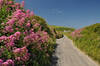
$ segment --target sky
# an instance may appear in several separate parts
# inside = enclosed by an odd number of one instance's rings
[[[34,11],[35,14],[44,18],[48,23],[48,24],[52,25],[65,26],[77,28],[81,28],[92,24],[99,23],[100,23],[100,0],[25,0],[25,9],[31,9],[29,10]],[[21,2],[23,0],[16,0],[17,2]]]

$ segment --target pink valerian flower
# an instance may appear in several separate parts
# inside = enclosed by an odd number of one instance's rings
[[[0,59],[0,64],[4,62],[2,61],[4,60]]]
[[[13,1],[9,1],[8,4],[13,4]]]
[[[33,31],[34,33],[34,29],[33,28],[29,30],[30,35]]]
[[[11,5],[11,7],[15,8],[16,6],[15,5]]]
[[[15,60],[20,61],[21,61],[21,57],[16,57]]]
[[[17,49],[13,50],[14,55],[22,54],[22,55],[27,53],[28,52],[28,48],[27,50],[26,46],[25,46],[21,48],[15,48]]]
[[[82,37],[81,32],[83,29],[78,29],[73,32],[71,34],[72,37],[81,37],[81,35]]]
[[[9,66],[9,63],[8,62],[4,62],[3,61],[2,66]]]
[[[34,14],[32,10],[30,13],[30,16],[34,16]]]
[[[19,3],[15,3],[17,9],[21,8],[20,7],[20,4]]]
[[[27,53],[20,59],[23,61],[28,61],[30,57],[30,55],[31,54]]]
[[[11,50],[9,49],[14,46],[14,42],[10,42],[6,44],[7,49]]]
[[[17,40],[19,40],[19,39],[21,35],[21,33],[20,32],[16,32],[14,35]]]
[[[24,38],[23,42],[27,45],[28,45],[39,40],[39,35],[33,32],[30,33],[30,34],[25,37]]]
[[[4,63],[2,59],[0,59],[0,66],[14,66],[14,61],[10,59],[9,59],[5,62]]]
[[[14,28],[17,30],[19,30],[19,28]]]
[[[16,32],[16,33],[7,37],[5,36],[1,36],[0,38],[0,42],[2,42],[2,40],[5,45],[7,49],[8,47],[9,51],[11,47],[14,47],[15,43],[14,44],[15,40],[19,40],[19,39],[21,35],[21,33],[20,32]]]
[[[27,22],[26,27],[30,27],[31,25],[32,24],[28,23]]]
[[[23,38],[25,39],[23,41],[26,45],[27,46],[32,43],[32,39],[29,35]]]
[[[1,22],[1,25],[5,25],[4,21],[2,24]]]
[[[21,7],[24,7],[25,1],[22,1]]]
[[[26,9],[26,14],[29,14],[30,12],[29,8],[27,11]]]
[[[27,53],[28,51],[26,47],[27,46],[25,46],[21,48],[21,50],[23,53]]]
[[[44,31],[43,30],[43,35],[47,35],[48,33]]]
[[[8,23],[11,27],[15,22],[15,19],[13,18],[9,20],[6,24],[8,25]]]
[[[21,48],[15,48],[17,49],[13,50],[14,54],[16,53],[20,53],[21,52]]]
[[[16,6],[20,6],[20,4],[19,3],[15,3]]]
[[[3,40],[7,40],[7,37],[5,36],[1,36],[0,38],[0,42],[5,41]]]
[[[6,62],[10,63],[9,64],[9,65],[14,66],[14,61],[10,59],[9,58]]]
[[[24,47],[15,49],[14,51],[13,49],[13,54],[15,55],[15,59],[21,61],[27,61],[29,59],[30,53],[29,55],[28,50],[25,45]]]
[[[16,24],[18,27],[18,24],[21,28],[22,26],[25,22],[25,18],[21,18]]]
[[[6,32],[13,32],[14,31],[12,27],[13,26],[6,26],[5,29]]]
[[[2,66],[3,61],[4,60],[0,59],[0,66]]]
[[[0,5],[4,4],[3,3],[3,0],[0,0]]]
[[[33,26],[36,27],[41,26],[39,25],[41,24],[37,23]]]

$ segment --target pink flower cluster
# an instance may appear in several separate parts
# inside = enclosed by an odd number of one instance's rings
[[[4,48],[0,48],[1,54],[0,52],[0,55],[3,55],[2,52],[6,51],[3,49],[6,48],[7,50],[7,52],[12,54],[12,57],[10,59],[4,58],[5,59],[1,58],[0,61],[0,66],[15,66],[13,65],[17,63],[15,62],[21,62],[21,64],[24,64],[24,62],[27,62],[30,58],[31,53],[27,51],[30,50],[26,48],[30,45],[33,45],[31,46],[36,48],[34,49],[39,49],[42,50],[45,46],[45,49],[47,49],[47,45],[43,45],[46,44],[48,41],[49,36],[47,32],[41,30],[41,25],[35,20],[33,16],[34,16],[34,13],[32,12],[29,11],[31,10],[26,10],[26,11],[23,9],[20,8],[24,7],[24,0],[21,5],[18,3],[14,3],[13,1],[9,1],[7,0],[7,3],[6,4],[10,5],[9,7],[14,9],[13,14],[12,12],[12,16],[10,16],[7,18],[7,22],[3,23],[5,22],[1,23],[1,26],[5,27],[1,29],[3,30],[1,31],[3,34],[4,35],[0,36],[0,44],[1,44],[0,46],[3,46]],[[4,2],[4,0],[0,0],[0,4]],[[33,49],[35,48],[31,48]],[[9,8],[8,9],[9,11]]]
[[[49,37],[47,33],[48,32],[40,31],[36,33],[32,32],[28,35],[24,37],[24,38],[23,42],[27,45],[28,45],[32,43],[37,43],[35,42],[39,43],[43,43],[47,42]],[[40,36],[40,34],[41,34],[41,35]]]
[[[0,66],[14,66],[14,61],[10,59],[6,60],[6,62],[2,62],[4,61],[1,59],[0,60]]]
[[[23,48],[17,48],[13,50],[13,53],[15,57],[15,60],[20,61],[18,62],[23,61],[24,61],[24,62],[28,60],[29,60],[30,53],[29,55],[28,50],[26,47],[21,47]]]
[[[81,35],[82,37],[81,32],[83,29],[78,29],[73,32],[71,34],[72,37],[81,37]]]
[[[19,40],[21,33],[20,32],[16,32],[15,34],[8,36],[10,37],[2,36],[0,38],[0,42],[3,42],[5,46],[9,49],[14,46],[15,43],[14,42],[15,40]]]
[[[7,21],[5,25],[4,24],[2,25],[7,26],[5,27],[3,32],[7,33],[8,32],[12,33],[13,32],[15,31],[13,30],[18,30],[18,28],[17,27],[23,28],[30,27],[32,22],[33,21],[28,20],[27,22],[26,19],[31,17],[33,15],[28,9],[25,14],[24,10],[18,9],[16,9],[16,10],[10,18],[12,19],[8,19],[8,23]],[[35,24],[37,26],[40,24]],[[13,29],[16,27],[17,29]]]

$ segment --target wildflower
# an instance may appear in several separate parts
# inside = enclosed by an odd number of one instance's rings
[[[41,24],[37,23],[33,26],[36,27],[41,26],[39,25]]]
[[[3,61],[2,66],[9,66],[9,63],[8,62],[4,62]]]
[[[15,20],[16,19],[11,19],[5,24],[8,24],[12,26],[14,24]]]
[[[14,28],[17,30],[19,30],[19,28]]]
[[[4,60],[0,59],[0,66],[2,66],[3,61]]]
[[[12,26],[6,26],[5,29],[7,32],[13,32],[13,30]]]
[[[2,42],[2,41],[7,39],[7,37],[5,36],[1,36],[0,38],[0,42]]]
[[[24,7],[25,1],[22,1],[22,5],[20,6]]]
[[[34,14],[32,10],[30,13],[30,16],[34,16]]]
[[[12,4],[13,2],[14,1],[9,1],[8,4]]]
[[[4,4],[3,3],[3,0],[0,0],[0,5]]]
[[[21,48],[16,48],[18,49],[13,50],[14,54],[17,54],[21,52]]]
[[[0,59],[0,63],[3,63],[3,61],[4,60]]]
[[[7,62],[12,66],[14,66],[14,61],[10,59],[9,59],[5,62]]]
[[[32,24],[28,23],[27,22],[26,27],[30,27],[31,25]]]
[[[20,6],[20,4],[19,3],[15,3],[16,6]]]
[[[26,13],[29,14],[30,12],[29,8],[27,11],[26,9]]]
[[[15,59],[19,61],[21,61],[21,57],[16,57]]]
[[[14,35],[17,40],[19,40],[19,38],[21,34],[20,32],[16,32]]]

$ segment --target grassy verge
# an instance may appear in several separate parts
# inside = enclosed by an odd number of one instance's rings
[[[72,39],[77,47],[84,52],[89,56],[100,64],[100,23],[98,23],[87,27],[86,27],[80,32],[81,36],[79,37],[76,36],[72,37],[71,34],[65,34]],[[79,34],[79,33],[78,32],[78,34]]]

